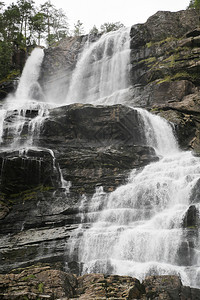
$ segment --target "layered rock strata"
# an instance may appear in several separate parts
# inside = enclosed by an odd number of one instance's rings
[[[1,215],[0,226],[1,242],[1,272],[5,272],[13,268],[29,265],[35,262],[61,262],[64,269],[66,261],[66,244],[72,230],[78,227],[81,221],[79,213],[79,208],[83,193],[90,200],[97,187],[102,186],[108,192],[113,190],[125,181],[131,169],[140,168],[153,161],[158,159],[153,148],[147,146],[140,118],[137,111],[121,105],[95,107],[91,105],[81,105],[77,104],[57,108],[50,111],[48,117],[43,123],[40,134],[36,136],[34,142],[39,147],[10,151],[3,151],[0,155],[1,177]],[[3,137],[4,144],[10,143],[10,137],[7,131]],[[23,139],[29,138],[25,129],[23,133]]]

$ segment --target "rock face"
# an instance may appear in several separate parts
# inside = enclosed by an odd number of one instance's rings
[[[147,299],[186,300],[190,299],[193,300],[199,299],[200,295],[200,291],[196,289],[183,286],[180,280],[177,276],[151,276],[146,278],[142,283],[134,277],[111,275],[106,276],[102,274],[88,274],[78,277],[75,275],[66,273],[56,269],[52,269],[48,266],[39,266],[37,267],[32,267],[5,275],[0,275],[0,293],[1,299],[78,299],[82,300],[105,299],[125,299],[129,300],[138,299],[149,300]]]
[[[0,268],[1,272],[5,272],[13,268],[29,265],[35,262],[60,262],[64,268],[66,260],[66,243],[71,231],[75,229],[80,223],[79,208],[83,193],[90,199],[97,187],[103,186],[105,191],[111,191],[125,181],[131,169],[143,167],[150,162],[157,160],[154,149],[147,146],[140,118],[136,110],[120,105],[95,107],[91,105],[81,105],[77,104],[62,107],[51,110],[41,129],[40,136],[36,135],[34,142],[39,147],[19,151],[13,150],[1,152],[0,158],[1,174],[0,231],[2,243],[0,247],[2,262]],[[6,133],[3,138],[5,144],[10,142]],[[28,140],[28,136],[23,130],[23,134]]]
[[[2,152],[0,157],[1,179],[1,191],[7,195],[19,193],[30,189],[40,185],[52,187],[59,187],[60,179],[60,174],[57,166],[52,155],[48,150],[44,149],[31,149],[27,150]]]
[[[34,143],[40,148],[21,151],[9,151],[5,150],[0,153],[1,178],[0,185],[0,255],[1,259],[0,272],[5,274],[15,268],[25,267],[38,263],[49,263],[52,267],[36,267],[0,276],[0,296],[4,299],[74,299],[200,299],[199,290],[183,286],[177,276],[158,276],[148,277],[141,283],[136,279],[126,276],[108,276],[101,274],[93,274],[80,276],[64,273],[68,255],[66,245],[72,231],[76,229],[82,221],[78,211],[84,196],[89,202],[96,188],[103,185],[104,191],[109,192],[126,181],[130,170],[142,168],[149,163],[158,160],[154,150],[147,146],[142,122],[136,110],[121,105],[107,106],[97,106],[76,104],[52,109],[42,125],[40,135],[34,136]],[[174,123],[179,141],[182,149],[193,149],[197,154],[200,150],[200,100],[199,79],[200,29],[195,27],[198,22],[198,13],[194,10],[174,13],[159,12],[150,18],[146,23],[133,26],[131,30],[131,68],[132,104],[140,107],[144,107]],[[46,50],[40,80],[45,92],[60,101],[59,92],[63,95],[67,90],[70,78],[85,40],[81,38],[69,38],[56,47]],[[199,201],[199,181],[191,193],[191,204],[181,223],[187,234],[187,244],[181,246],[178,264],[191,265],[188,257],[192,257],[193,247],[198,235],[199,219],[199,212],[192,203]],[[13,135],[8,132],[3,135],[3,146],[9,146]],[[23,130],[23,141],[28,139],[28,126],[26,123]],[[29,111],[26,117],[31,119],[33,115],[37,115],[38,111]],[[74,274],[79,272],[76,265],[71,265]],[[11,114],[6,122],[12,121]],[[60,81],[59,90],[57,85]]]
[[[40,79],[41,86],[43,87],[44,93],[48,99],[53,99],[53,100],[57,99],[58,103],[63,101],[63,95],[65,95],[69,87],[69,83],[72,73],[72,72],[76,65],[78,56],[80,53],[87,39],[87,36],[80,37],[67,37],[60,42],[57,46],[52,47],[45,50],[45,57],[43,61],[41,70]]]
[[[199,87],[200,83],[199,78],[199,56],[200,50],[198,42],[200,38],[198,25],[198,13],[194,10],[187,10],[174,13],[166,12],[159,12],[149,18],[145,24],[134,25],[131,29],[131,62],[132,66],[131,73],[131,80],[133,88],[133,105],[144,107],[152,111],[173,122],[177,125],[177,133],[181,147],[185,149],[193,149],[198,153],[200,148],[199,139],[199,122],[200,118],[199,113]]]

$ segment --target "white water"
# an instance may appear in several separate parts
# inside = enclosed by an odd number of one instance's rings
[[[104,104],[112,104],[121,103],[128,96],[129,88],[128,78],[129,74],[129,64],[130,48],[129,29],[123,29],[116,32],[111,32],[104,35],[96,42],[91,44],[86,43],[85,47],[78,62],[75,70],[73,73],[72,80],[67,94],[66,103],[73,103],[77,102],[81,103]]]
[[[156,152],[160,157],[160,161],[150,164],[142,170],[133,170],[130,175],[127,184],[120,187],[110,194],[104,193],[102,188],[98,188],[91,200],[88,211],[84,209],[88,200],[85,196],[80,211],[83,224],[72,234],[69,244],[71,255],[78,249],[78,261],[83,263],[83,273],[92,272],[100,272],[131,275],[142,279],[149,274],[180,274],[184,285],[200,286],[200,246],[198,236],[192,236],[194,247],[193,256],[190,252],[189,244],[192,240],[187,237],[187,231],[182,228],[182,221],[190,204],[190,194],[193,187],[200,177],[200,160],[189,152],[181,152],[178,148],[172,128],[166,121],[143,110],[137,109],[141,117],[141,124],[144,128],[148,145],[155,148]],[[67,103],[79,102],[83,103],[104,104],[127,103],[129,96],[129,84],[128,80],[129,60],[129,30],[121,31],[107,34],[93,44],[87,44],[78,62],[73,74],[71,84],[66,99]],[[34,139],[34,134],[39,135],[39,129],[44,119],[48,114],[48,104],[39,102],[33,96],[41,92],[38,83],[39,70],[43,55],[39,49],[26,65],[16,93],[13,97],[9,97],[2,108],[0,118],[0,129],[1,141],[3,141],[3,133],[5,124],[14,136],[11,148],[20,147],[19,141],[25,122],[29,121],[29,138],[22,144],[32,146]],[[27,110],[39,110],[38,116],[28,121],[26,116]],[[185,257],[180,260],[179,250],[184,242],[185,246]],[[61,175],[62,186],[68,191],[68,187]],[[12,115],[12,122],[6,124],[6,119]],[[199,211],[199,203],[193,203],[197,207]],[[13,118],[13,108],[16,112]]]
[[[35,94],[41,91],[41,89],[38,83],[38,81],[40,73],[40,67],[43,60],[44,55],[44,51],[43,50],[39,48],[35,48],[30,56],[27,61],[24,69],[21,76],[19,84],[16,91],[15,96],[17,100],[17,104],[21,106],[25,103],[26,103],[28,99],[33,99],[34,94]]]
[[[23,71],[16,91],[14,95],[9,95],[3,104],[1,109],[0,122],[0,144],[3,140],[4,131],[6,130],[8,135],[12,137],[9,147],[15,149],[20,147],[29,146],[33,146],[33,139],[39,138],[40,128],[43,122],[48,115],[48,110],[49,104],[44,102],[40,102],[36,99],[34,97],[42,96],[43,97],[40,85],[39,85],[38,81],[40,73],[40,69],[44,54],[43,50],[39,48],[35,48],[32,52],[26,63]],[[28,132],[25,137],[22,137],[23,130],[26,124],[28,127]],[[26,115],[32,111],[37,112],[35,117],[31,118]]]
[[[40,74],[40,70],[44,55],[44,51],[39,48],[35,48],[27,60],[16,91],[14,95],[9,95],[2,107],[0,111],[0,143],[3,143],[4,130],[7,130],[12,137],[11,142],[7,150],[19,150],[19,156],[26,156],[29,150],[42,151],[43,149],[37,147],[37,141],[40,135],[40,130],[45,120],[48,116],[50,107],[54,107],[55,105],[44,102],[40,102],[34,97],[37,97],[45,99],[38,81]],[[56,159],[53,150],[49,149],[46,149],[50,154],[52,158],[54,170],[59,172],[59,175],[61,183],[61,187],[65,190],[66,194],[68,194],[71,183],[64,180],[62,173],[58,164],[56,164]],[[27,126],[26,138],[23,138],[23,131],[25,126]],[[36,114],[32,117],[30,115],[31,111]],[[38,158],[38,164],[41,164],[40,158]],[[40,165],[38,169],[40,171]]]
[[[187,260],[190,260],[189,247],[189,242],[185,235],[185,231],[182,227],[183,218],[190,204],[189,197],[192,189],[200,176],[200,163],[199,158],[195,157],[189,152],[179,152],[173,138],[170,142],[174,152],[167,155],[160,160],[145,167],[142,171],[138,172],[134,170],[131,173],[127,184],[120,187],[110,194],[103,193],[102,190],[97,190],[91,201],[89,208],[89,212],[83,214],[82,219],[86,222],[92,222],[93,224],[90,229],[85,230],[84,226],[79,228],[72,238],[71,254],[78,246],[78,261],[83,263],[83,273],[100,272],[134,276],[141,279],[150,274],[175,274],[180,275],[184,284],[194,286],[199,286],[200,270],[199,266],[200,258],[200,246],[197,238],[193,238],[195,254],[192,260],[193,266],[187,266]],[[179,251],[184,241],[188,246],[188,257],[185,257],[185,267],[179,263]],[[168,131],[164,142],[168,142],[170,134]],[[193,203],[193,204],[199,209],[199,203]],[[161,129],[163,120],[159,118],[160,124]]]
[[[72,235],[69,241],[69,250],[72,260],[76,252],[78,261],[82,266],[82,273],[100,272],[134,276],[141,279],[150,274],[175,274],[180,275],[184,285],[200,286],[200,246],[197,236],[188,238],[186,230],[182,225],[184,217],[190,205],[190,193],[200,176],[200,160],[189,152],[180,151],[173,132],[173,127],[167,121],[144,110],[137,108],[146,137],[147,144],[155,149],[156,153],[160,158],[158,162],[150,164],[140,171],[133,170],[130,175],[127,184],[120,187],[110,194],[104,193],[102,188],[98,188],[90,202],[89,211],[86,204],[89,200],[84,197],[80,209],[82,224]],[[99,104],[107,104],[126,103],[129,96],[129,85],[127,76],[129,61],[129,40],[126,30],[122,32],[104,36],[97,42],[85,48],[74,72],[70,90],[67,96],[67,103],[76,102]],[[189,246],[192,241],[194,245],[193,255]],[[184,243],[185,254],[179,255]],[[198,210],[199,203],[193,203]],[[112,43],[113,49],[108,46]]]

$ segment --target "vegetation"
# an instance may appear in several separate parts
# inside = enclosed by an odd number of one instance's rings
[[[36,43],[36,40],[42,38],[49,44],[54,41],[57,41],[68,34],[68,27],[67,18],[64,12],[60,9],[56,9],[54,5],[49,0],[42,5],[37,9],[33,0],[17,0],[17,4],[13,3],[5,8],[4,2],[0,2],[0,26],[1,40],[10,42],[14,43],[19,47],[26,47],[31,44]]]
[[[94,35],[107,33],[107,32],[119,30],[119,29],[124,27],[124,25],[120,22],[111,23],[107,22],[105,23],[103,23],[100,27],[100,29],[99,29],[94,25],[93,27],[89,33],[89,34]]]
[[[30,46],[40,45],[41,39],[49,45],[62,39],[63,37],[68,35],[68,26],[66,14],[60,9],[56,9],[54,5],[49,0],[38,8],[36,8],[33,0],[17,0],[17,3],[12,3],[6,7],[4,2],[0,2],[0,82],[3,78],[5,80],[13,74],[19,73],[19,65],[16,65],[15,58],[16,53],[24,52],[24,58],[26,55]]]
[[[36,45],[40,46],[40,45],[45,43],[48,46],[55,44],[65,37],[71,35],[76,36],[80,36],[84,34],[83,24],[79,19],[75,25],[74,23],[74,28],[70,33],[67,17],[62,9],[58,9],[48,0],[43,4],[38,7],[35,6],[35,2],[32,0],[15,0],[15,4],[14,2],[7,6],[6,6],[4,2],[0,1],[0,82],[9,80],[15,74],[19,74],[22,70],[23,64],[27,55],[30,49]],[[114,30],[116,30],[124,26],[124,25],[119,22],[114,23],[104,23],[99,30],[94,26],[90,32],[94,34],[100,34]],[[24,61],[19,57],[23,51]]]
[[[74,36],[80,36],[84,34],[83,24],[79,19],[75,25],[74,23],[74,30],[72,32]]]
[[[200,0],[190,0],[190,2],[188,8],[200,9]]]

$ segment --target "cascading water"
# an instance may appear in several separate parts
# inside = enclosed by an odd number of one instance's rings
[[[128,99],[129,95],[129,81],[128,83],[129,71],[130,41],[129,36],[130,30],[126,28],[118,31],[119,32],[111,32],[104,35],[95,43],[86,43],[85,47],[81,55],[73,74],[66,100],[68,104],[78,102],[82,103],[103,104],[109,105],[124,102]]]
[[[37,94],[37,97],[40,92],[41,94],[41,89],[39,84],[38,83],[39,76],[40,74],[40,70],[41,64],[43,60],[44,52],[43,50],[39,48],[35,48],[32,53],[32,54],[27,61],[21,77],[20,80],[17,90],[15,94],[15,98],[17,99],[17,104],[20,106],[24,106],[22,105],[28,101],[26,100],[33,99],[34,99]]]
[[[39,102],[36,98],[43,98],[43,95],[38,80],[40,73],[40,69],[44,54],[43,50],[39,48],[35,48],[28,59],[25,66],[16,91],[14,95],[9,95],[5,101],[1,109],[1,127],[0,125],[1,142],[3,142],[3,135],[6,130],[8,135],[12,136],[10,147],[14,148],[22,146],[31,146],[33,143],[33,137],[38,136],[40,127],[45,118],[48,114],[48,104],[44,102]],[[28,126],[28,131],[27,138],[23,140],[21,137],[25,124]],[[35,114],[33,118],[30,116],[30,112],[34,112],[34,110],[36,115]]]
[[[161,157],[160,161],[150,164],[142,170],[132,170],[127,183],[111,193],[106,193],[99,187],[90,202],[89,208],[85,209],[85,204],[88,200],[85,196],[80,210],[82,226],[72,233],[71,238],[68,242],[71,257],[77,254],[76,258],[82,266],[82,273],[97,272],[132,275],[141,279],[150,274],[180,274],[185,285],[200,286],[200,247],[197,230],[191,237],[183,227],[183,221],[190,204],[194,205],[199,212],[199,203],[192,203],[190,196],[193,188],[200,177],[200,160],[189,152],[181,152],[178,148],[171,126],[165,121],[157,116],[153,116],[141,109],[136,109],[141,117],[141,124],[144,128],[148,145],[155,148],[157,154]],[[66,104],[78,102],[97,104],[106,104],[127,103],[130,96],[128,79],[130,50],[129,29],[122,30],[104,35],[96,42],[86,45],[77,63],[66,98]],[[14,136],[11,147],[19,145],[19,139],[25,123],[28,122],[29,134],[31,138],[21,146],[32,145],[34,132],[38,133],[41,122],[48,113],[48,105],[37,101],[38,96],[41,92],[38,83],[39,70],[43,55],[38,48],[25,68],[16,93],[13,97],[9,97],[1,109],[0,132],[2,142],[5,126]],[[36,118],[31,119],[27,117],[27,111],[34,111],[38,111]],[[61,179],[66,188],[66,183],[61,175]],[[191,254],[191,243],[193,250]]]
[[[163,155],[164,144],[167,150],[171,146],[171,151],[160,160],[147,166],[140,172],[133,170],[129,177],[128,183],[118,188],[110,194],[105,193],[99,188],[91,200],[88,212],[82,211],[83,226],[79,228],[72,239],[71,254],[78,248],[78,260],[83,266],[82,273],[99,272],[134,276],[142,280],[146,275],[165,274],[179,274],[185,285],[199,286],[200,274],[200,268],[198,264],[200,257],[199,253],[200,247],[197,237],[193,237],[194,248],[193,256],[190,252],[188,238],[182,226],[184,217],[190,205],[190,193],[200,176],[200,169],[199,158],[195,157],[189,152],[181,152],[178,148],[170,127],[167,122],[159,117],[146,113],[154,134],[153,139],[149,139],[149,127],[143,128],[147,133],[147,138],[151,146],[155,143],[157,153]],[[160,144],[159,136],[165,128],[163,139],[163,145]],[[183,244],[187,245],[185,252],[181,255],[181,248]],[[85,224],[90,223],[94,223],[89,229],[85,229]],[[198,209],[199,203],[192,203]]]
[[[155,149],[160,161],[151,164],[139,171],[133,170],[129,177],[128,183],[118,188],[110,194],[104,193],[102,188],[98,188],[91,200],[89,207],[84,208],[88,200],[84,199],[80,209],[82,224],[77,230],[73,232],[69,244],[69,252],[72,260],[78,260],[82,268],[81,273],[99,272],[134,276],[141,279],[150,274],[179,274],[184,284],[194,286],[200,286],[200,247],[197,234],[191,238],[183,226],[183,220],[191,204],[190,195],[200,176],[200,160],[189,152],[180,151],[173,133],[173,128],[167,121],[144,110],[137,108],[146,137],[147,144]],[[124,30],[119,33],[114,33],[103,36],[99,41],[85,48],[78,62],[72,78],[71,86],[67,96],[67,103],[76,102],[99,104],[106,104],[127,103],[129,92],[129,86],[127,76],[130,52],[128,32]],[[199,203],[192,203],[195,207],[199,212]],[[191,254],[191,243],[193,249]]]

